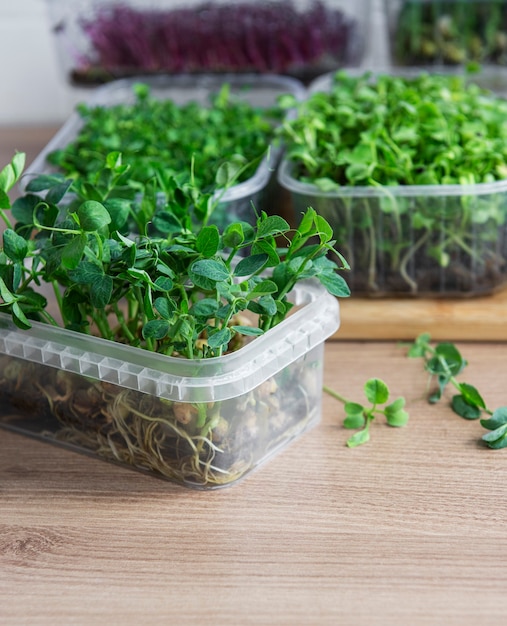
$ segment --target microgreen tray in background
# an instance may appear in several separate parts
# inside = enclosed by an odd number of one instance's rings
[[[467,296],[489,293],[507,285],[507,101],[480,87],[490,81],[502,92],[500,75],[490,73],[466,78],[459,74],[431,74],[415,71],[404,76],[340,73],[320,77],[310,86],[308,99],[299,106],[298,118],[284,122],[283,135],[286,151],[279,173],[280,184],[291,193],[295,215],[311,205],[332,224],[338,247],[353,268],[348,277],[353,293],[370,295]]]
[[[389,22],[391,53],[395,64],[428,66],[441,65],[458,65],[472,62],[487,64],[507,65],[507,0],[384,0]]]
[[[279,99],[288,94],[301,101],[306,92],[300,81],[286,77],[271,75],[230,75],[197,76],[190,75],[142,77],[114,81],[98,88],[86,103],[82,104],[41,152],[27,170],[22,182],[23,187],[35,175],[56,173],[93,179],[106,154],[113,151],[121,151],[123,162],[130,166],[129,178],[144,184],[149,178],[158,177],[159,191],[163,191],[163,181],[174,174],[182,184],[191,177],[201,189],[216,190],[222,201],[215,211],[214,221],[222,224],[237,219],[251,222],[257,211],[267,209],[268,187],[280,156],[280,147],[275,145],[274,129],[287,113],[279,104]],[[226,161],[235,163],[240,170],[244,164],[253,163],[252,167],[245,169],[236,183],[222,191],[215,177],[221,165]]]
[[[365,37],[365,22],[369,15],[369,0],[229,0],[216,1],[202,0],[48,0],[53,31],[67,80],[75,84],[92,84],[139,74],[158,73],[180,73],[249,72],[290,74],[299,78],[311,77],[335,68],[359,64],[363,56]]]

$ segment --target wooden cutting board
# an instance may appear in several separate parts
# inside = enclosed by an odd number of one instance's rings
[[[346,299],[340,299],[341,326],[332,338],[339,339],[410,340],[422,332],[429,332],[433,339],[454,341],[461,340],[494,341],[507,341],[507,288],[495,294],[481,297],[449,299],[413,299],[391,298],[381,299],[353,297]]]

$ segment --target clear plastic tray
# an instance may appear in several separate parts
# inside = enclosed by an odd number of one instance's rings
[[[251,72],[289,74],[302,78],[311,78],[323,72],[339,67],[359,65],[364,55],[365,32],[370,13],[370,0],[240,0],[47,0],[51,25],[65,77],[73,84],[94,84],[135,74],[197,72]]]
[[[507,286],[507,180],[471,185],[438,185],[363,187],[345,187],[331,191],[323,191],[315,185],[299,181],[291,175],[291,162],[283,157],[278,173],[278,182],[290,197],[294,215],[298,215],[310,205],[328,220],[333,228],[338,248],[351,265],[351,272],[347,274],[347,281],[354,295],[380,296],[447,297],[474,296],[492,293]],[[506,94],[507,77],[499,69],[472,79],[485,87],[489,85],[498,93]],[[309,94],[329,91],[334,72],[317,78],[309,87]],[[425,218],[418,224],[413,218],[416,212]],[[414,69],[397,73],[408,75],[421,71]]]
[[[233,484],[320,420],[324,341],[339,328],[339,302],[315,282],[298,284],[291,295],[296,311],[280,324],[237,351],[220,357],[198,361],[153,354],[147,351],[35,322],[30,330],[20,331],[6,314],[0,316],[0,426],[84,452],[190,486],[207,489]]]
[[[393,64],[407,66],[427,66],[462,65],[470,62],[507,66],[507,0],[384,0],[388,21],[390,54]]]
[[[149,85],[151,96],[160,100],[167,99],[178,105],[184,105],[192,101],[207,107],[210,94],[218,92],[222,85],[229,84],[234,97],[239,98],[253,106],[266,108],[274,105],[278,97],[284,94],[292,94],[299,100],[305,99],[306,88],[297,80],[289,77],[274,75],[246,75],[224,74],[223,75],[195,76],[188,75],[168,76],[140,76],[111,82],[95,89],[92,96],[86,101],[89,106],[109,106],[134,103],[135,99],[132,87],[138,81]],[[280,146],[272,146],[267,155],[260,164],[252,177],[225,190],[217,190],[216,195],[220,197],[220,204],[215,211],[216,219],[223,228],[229,221],[243,220],[251,223],[255,216],[252,206],[258,211],[269,210],[272,189],[269,184],[280,159],[281,151]],[[20,190],[24,192],[28,182],[37,175],[54,173],[59,171],[47,161],[47,155],[56,150],[64,147],[76,138],[84,120],[75,111],[28,167],[20,182]]]

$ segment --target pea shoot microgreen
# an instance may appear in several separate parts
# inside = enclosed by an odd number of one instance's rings
[[[462,373],[468,363],[455,345],[449,342],[440,342],[435,345],[431,345],[431,336],[427,333],[423,333],[416,338],[409,348],[408,356],[414,358],[422,358],[427,372],[437,381],[437,389],[430,392],[428,399],[430,403],[436,403],[441,400],[448,385],[453,387],[459,392],[451,397],[451,408],[456,414],[468,420],[480,420],[481,425],[489,431],[481,437],[490,448],[497,449],[507,447],[507,407],[501,407],[495,410],[489,409],[479,391],[473,386],[467,383],[458,381],[457,376]]]
[[[105,339],[122,342],[166,355],[177,355],[192,359],[219,356],[239,345],[244,338],[261,335],[285,319],[293,306],[288,296],[298,281],[315,278],[334,296],[349,296],[348,286],[338,270],[348,267],[345,259],[335,250],[332,230],[327,222],[309,207],[294,231],[282,217],[261,212],[254,225],[244,222],[233,222],[222,231],[191,217],[192,212],[206,217],[219,200],[191,185],[180,185],[173,179],[167,188],[163,203],[139,180],[134,180],[141,191],[140,198],[131,198],[128,191],[123,195],[125,177],[130,174],[119,153],[109,153],[94,184],[81,180],[73,181],[58,175],[38,177],[28,183],[27,193],[9,204],[7,192],[21,175],[22,156],[16,156],[0,175],[3,206],[11,211],[14,224],[4,209],[1,214],[7,226],[0,251],[0,310],[10,313],[15,324],[21,328],[29,328],[32,320],[42,321],[80,332],[97,334]],[[46,299],[39,289],[42,283],[53,285],[61,322],[48,311]],[[137,223],[137,234],[128,231],[129,216]],[[157,225],[157,236],[148,235],[151,222]],[[256,323],[245,321],[244,314],[253,315]],[[71,201],[65,200],[68,192],[74,194]]]
[[[216,186],[216,171],[225,161],[236,168],[242,167],[238,181],[245,180],[253,175],[259,158],[266,155],[274,134],[274,127],[280,120],[284,111],[277,105],[265,108],[254,106],[234,93],[227,82],[217,92],[210,93],[208,104],[193,100],[181,105],[169,98],[156,98],[150,85],[138,81],[132,86],[134,101],[109,106],[81,103],[76,109],[83,122],[75,138],[66,145],[48,154],[47,160],[66,176],[94,182],[102,169],[104,157],[110,152],[121,151],[124,164],[130,165],[130,174],[126,184],[137,188],[139,183],[156,182],[161,191],[165,191],[167,181],[176,178],[180,184],[190,181],[204,191]]]
[[[331,222],[340,251],[344,251],[354,271],[351,277],[352,292],[377,294],[399,292],[418,294],[486,293],[505,282],[506,247],[498,234],[507,222],[503,186],[494,184],[507,179],[507,101],[482,87],[470,76],[421,72],[410,77],[366,72],[356,77],[343,70],[329,77],[322,90],[313,92],[306,101],[295,103],[297,118],[285,120],[277,131],[284,141],[288,179],[307,185],[302,199],[313,196],[312,205]]]
[[[347,440],[348,447],[356,447],[370,441],[370,426],[377,415],[384,415],[389,426],[396,427],[405,426],[409,418],[408,412],[404,409],[405,400],[402,396],[387,405],[390,395],[389,388],[383,380],[376,378],[371,378],[364,385],[364,393],[371,406],[361,404],[347,399],[339,393],[327,386],[323,388],[325,392],[344,404],[345,416],[343,423],[344,428],[357,430],[358,431]],[[379,405],[385,405],[382,409]]]

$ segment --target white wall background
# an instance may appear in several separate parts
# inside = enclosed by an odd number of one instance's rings
[[[56,47],[50,29],[50,22],[46,0],[0,0],[0,126],[13,125],[60,124],[69,116],[77,102],[85,98],[90,90],[71,87],[67,82],[57,54]],[[372,4],[370,27],[371,32],[368,38],[369,49],[364,64],[370,67],[377,67],[383,65],[385,56],[383,0],[371,0]],[[352,4],[358,0],[349,0]]]

